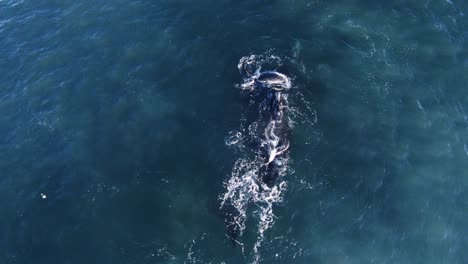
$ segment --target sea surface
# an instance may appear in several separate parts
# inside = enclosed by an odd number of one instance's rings
[[[116,0],[112,1],[0,0],[0,264],[234,264],[251,263],[274,264],[341,264],[384,263],[417,264],[468,264],[468,2],[463,0],[350,0],[346,1],[324,0]],[[249,118],[256,108],[253,96],[240,89],[246,78],[243,68],[247,60],[254,71],[277,70],[291,78],[290,117],[292,125],[287,169],[273,198],[265,197],[265,190],[252,188],[255,196],[229,196],[230,179],[244,179],[239,163],[255,146],[235,146],[248,130]],[[229,211],[243,219],[242,234],[230,239],[224,203],[235,201],[243,203],[245,211]],[[236,193],[247,194],[243,188]]]

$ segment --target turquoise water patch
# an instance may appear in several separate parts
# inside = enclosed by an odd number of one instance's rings
[[[468,170],[467,21],[468,6],[462,1],[289,1],[126,1],[0,1],[0,152],[0,263],[253,263],[257,258],[259,263],[467,263],[467,210]],[[242,152],[224,143],[252,112],[250,98],[236,88],[244,79],[237,66],[243,56],[276,55],[283,63],[277,69],[292,79],[292,95],[288,98],[294,123],[289,151],[290,161],[282,202],[273,204],[274,223],[267,231],[257,254],[251,249],[258,237],[258,204],[249,204],[249,215],[241,242],[247,246],[233,245],[226,235],[225,214],[220,208],[220,197]],[[274,65],[265,63],[263,70]]]

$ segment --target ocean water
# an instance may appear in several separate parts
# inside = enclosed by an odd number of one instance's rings
[[[126,0],[104,1],[0,0],[0,264],[88,264],[271,263],[438,263],[468,263],[468,4],[461,0],[359,1],[281,0],[197,0]],[[279,193],[269,200],[264,190],[256,190],[259,198],[242,196],[244,227],[233,244],[226,229],[226,211],[222,197],[228,204],[237,198],[229,195],[230,180],[245,177],[238,163],[256,146],[238,145],[236,133],[244,137],[256,107],[253,97],[240,89],[246,77],[242,62],[249,57],[254,70],[278,70],[291,78],[290,115],[292,124],[288,163]]]

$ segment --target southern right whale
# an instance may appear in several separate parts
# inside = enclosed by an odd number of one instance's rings
[[[288,153],[290,144],[291,128],[287,114],[288,100],[288,91],[291,86],[290,79],[285,75],[276,71],[266,71],[262,72],[258,72],[244,83],[244,90],[255,93],[255,98],[258,99],[258,112],[254,122],[256,128],[249,132],[255,144],[251,144],[252,152],[256,153],[256,159],[258,162],[256,180],[259,190],[265,191],[274,187],[278,179],[286,173],[288,158]],[[231,205],[222,205],[225,216],[226,235],[231,241],[233,245],[240,244],[237,239],[242,229],[238,222],[240,218],[238,214],[239,207]]]
[[[263,131],[263,135],[258,135],[261,139],[259,157],[262,162],[259,172],[259,177],[268,187],[272,187],[281,174],[285,169],[285,159],[288,153],[290,141],[291,128],[285,112],[287,108],[287,92],[291,85],[288,77],[281,73],[274,71],[265,71],[258,74],[254,81],[256,88],[265,90],[266,96],[260,109],[260,121],[264,126]]]
[[[263,238],[264,231],[270,228],[273,223],[273,204],[282,200],[282,192],[286,187],[286,183],[282,178],[286,175],[289,164],[289,151],[292,125],[289,117],[288,98],[291,81],[288,76],[275,70],[261,71],[259,66],[254,72],[251,66],[255,64],[255,56],[241,59],[238,67],[244,75],[243,82],[237,86],[245,93],[249,93],[250,103],[242,118],[241,131],[232,131],[230,136],[226,138],[226,145],[237,145],[243,154],[236,162],[232,170],[230,179],[225,183],[226,191],[220,198],[222,200],[220,208],[225,218],[226,236],[230,239],[233,245],[241,245],[244,249],[244,243],[238,240],[246,227],[247,211],[251,203],[256,204],[259,219],[258,230],[259,236],[254,246],[255,254],[258,258],[258,249]]]

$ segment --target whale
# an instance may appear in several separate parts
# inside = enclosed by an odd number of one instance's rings
[[[284,169],[290,143],[291,128],[285,112],[287,108],[287,92],[291,85],[288,77],[284,74],[274,71],[267,71],[258,73],[258,77],[254,81],[259,86],[258,88],[266,90],[266,97],[260,115],[260,119],[265,125],[261,137],[262,143],[260,147],[259,157],[262,162],[259,172],[259,177],[267,186],[271,188],[280,176]]]
[[[275,71],[264,71],[248,77],[242,86],[245,90],[253,93],[254,102],[258,103],[258,107],[259,111],[253,116],[255,125],[253,131],[247,131],[253,140],[248,144],[258,161],[258,174],[256,178],[260,190],[274,187],[280,177],[285,174],[287,166],[291,134],[291,126],[287,115],[288,105],[288,92],[291,87],[291,81],[285,74]],[[242,245],[238,240],[242,228],[235,222],[238,217],[237,210],[233,205],[226,204],[222,206],[225,219],[226,235],[234,247],[238,244]]]

